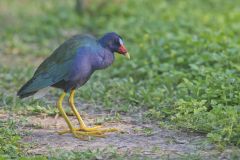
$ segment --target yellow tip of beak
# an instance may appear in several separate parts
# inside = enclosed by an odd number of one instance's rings
[[[130,59],[130,56],[128,52],[126,53],[125,54],[126,58],[129,59]]]

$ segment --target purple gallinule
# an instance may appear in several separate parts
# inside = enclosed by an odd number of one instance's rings
[[[106,132],[113,132],[118,130],[114,128],[103,129],[101,126],[96,126],[91,128],[87,127],[83,121],[74,104],[74,96],[75,90],[85,84],[90,78],[94,71],[106,68],[112,64],[114,60],[114,52],[116,52],[130,58],[130,57],[124,45],[122,38],[118,34],[111,32],[112,33],[107,33],[99,39],[94,38],[93,36],[87,35],[78,35],[74,36],[65,42],[61,45],[46,59],[42,62],[35,72],[32,78],[25,84],[20,89],[17,94],[20,98],[24,98],[33,95],[39,91],[47,87],[53,87],[58,88],[64,90],[57,102],[57,106],[61,114],[65,120],[69,128],[69,130],[58,132],[61,134],[68,133],[72,133],[76,137],[81,139],[85,136],[89,136],[104,137]],[[70,93],[69,100],[69,104],[74,114],[77,117],[80,127],[75,129],[66,114],[62,106],[62,102],[65,96],[68,91]]]

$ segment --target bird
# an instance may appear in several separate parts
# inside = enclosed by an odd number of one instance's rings
[[[111,132],[115,132],[119,130],[116,128],[104,128],[101,126],[88,127],[84,122],[81,116],[75,106],[74,101],[75,90],[79,88],[85,84],[90,78],[93,73],[97,70],[105,69],[111,65],[114,61],[115,57],[115,53],[123,55],[130,60],[130,56],[124,44],[123,40],[121,36],[114,32],[108,32],[98,39],[93,36],[89,34],[80,34],[73,36],[60,45],[57,49],[54,50],[52,54],[43,61],[36,70],[31,79],[24,84],[17,93],[17,96],[22,99],[36,94],[37,93],[46,88],[51,87],[59,89],[63,91],[58,100],[56,105],[60,113],[66,122],[69,129],[57,132],[61,135],[67,133],[71,133],[75,137],[81,139],[92,136],[97,137],[106,137],[106,133]],[[62,105],[64,98],[69,92],[69,96],[68,101],[71,109],[77,119],[79,124],[79,128],[75,128],[69,119]]]

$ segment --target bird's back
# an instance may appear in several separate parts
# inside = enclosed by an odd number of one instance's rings
[[[35,72],[34,75],[37,75],[41,73],[46,72],[53,67],[53,66],[62,64],[68,61],[72,61],[76,54],[77,54],[77,50],[82,47],[91,47],[91,45],[95,45],[97,43],[95,38],[89,35],[75,35],[77,36],[73,36],[73,37],[66,41],[55,50],[47,59],[42,62]]]
[[[35,93],[39,90],[49,86],[51,86],[69,77],[70,72],[69,71],[71,68],[75,58],[79,49],[80,48],[87,47],[91,47],[97,45],[97,41],[94,37],[87,35],[76,35],[66,41],[61,45],[46,59],[42,62],[35,72],[33,77],[18,91],[17,95],[21,98],[23,98],[31,95]]]

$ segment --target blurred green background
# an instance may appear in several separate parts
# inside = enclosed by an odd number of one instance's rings
[[[107,109],[129,114],[140,111],[144,111],[144,117],[152,120],[161,127],[171,127],[206,134],[209,140],[220,147],[224,147],[229,145],[240,146],[240,61],[240,0],[207,0],[203,1],[193,0],[128,0],[115,0],[111,1],[93,0],[88,0],[81,14],[76,9],[76,1],[54,0],[37,1],[27,0],[0,0],[0,6],[0,102],[0,106],[6,112],[46,112],[50,114],[55,112],[53,100],[57,98],[59,91],[54,90],[46,97],[40,100],[27,99],[21,102],[15,95],[20,86],[30,78],[41,61],[65,40],[76,34],[89,33],[99,37],[108,31],[115,31],[122,36],[132,58],[129,62],[122,56],[118,55],[114,64],[105,71],[96,72],[89,82],[78,91],[76,100],[101,105]]]

